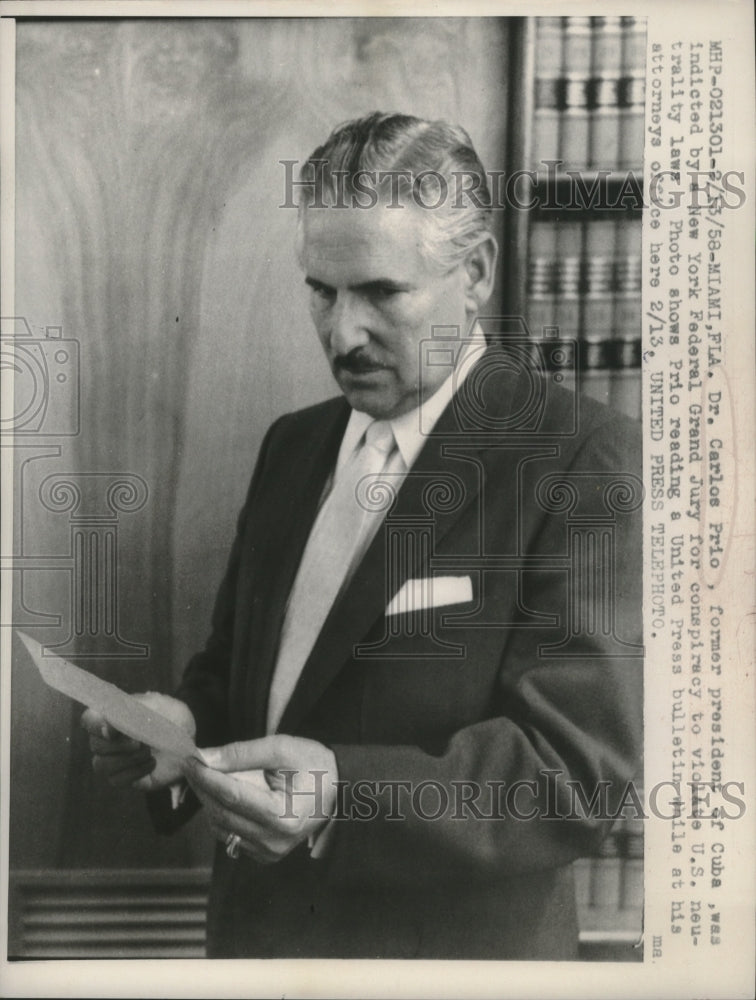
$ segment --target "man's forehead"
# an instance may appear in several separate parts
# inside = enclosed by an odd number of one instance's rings
[[[382,263],[396,261],[399,256],[405,266],[411,259],[419,257],[423,239],[423,227],[425,223],[417,211],[405,208],[395,208],[380,205],[363,209],[352,207],[309,208],[303,214],[303,248],[305,261],[339,264],[346,264],[354,261]]]

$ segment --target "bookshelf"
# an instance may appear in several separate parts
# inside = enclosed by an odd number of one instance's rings
[[[576,350],[547,353],[573,359],[574,364],[562,372],[564,383],[637,419],[641,413],[641,222],[642,218],[646,29],[645,20],[631,17],[532,17],[513,20],[510,38],[507,173],[528,172],[529,185],[519,185],[529,196],[505,210],[503,296],[509,314],[523,317],[534,340],[547,336],[575,342]],[[643,820],[619,818],[594,857],[580,858],[574,865],[583,957],[601,960],[642,960],[643,874]]]
[[[640,271],[645,79],[645,20],[632,17],[545,17],[520,19],[513,27],[510,60],[512,76],[508,114],[511,124],[507,172],[528,171],[531,197],[506,208],[504,298],[510,313],[522,316],[535,339],[546,335],[576,342],[576,352],[561,352],[575,363],[576,377],[564,371],[565,382],[631,416],[640,417],[641,291]]]

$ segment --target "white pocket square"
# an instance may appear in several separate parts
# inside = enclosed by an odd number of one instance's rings
[[[470,576],[435,576],[433,577],[407,580],[393,598],[386,609],[386,616],[401,614],[424,609],[472,601],[473,597],[472,582]]]

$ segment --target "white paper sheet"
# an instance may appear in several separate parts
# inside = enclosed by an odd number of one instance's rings
[[[116,686],[45,650],[39,643],[21,631],[17,631],[46,684],[99,713],[118,731],[155,749],[182,758],[195,756],[202,761],[202,755],[191,738],[177,726]]]

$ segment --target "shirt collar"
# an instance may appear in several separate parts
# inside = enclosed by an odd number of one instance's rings
[[[480,326],[476,323],[470,336],[461,349],[455,368],[435,393],[416,408],[391,420],[390,424],[405,468],[409,470],[417,458],[427,438],[443,412],[467,377],[473,365],[464,363],[471,353],[479,353],[481,348],[486,346],[485,336]],[[368,426],[372,423],[374,418],[361,411],[352,410],[342,441],[336,467],[337,472],[342,468],[360,442]]]

